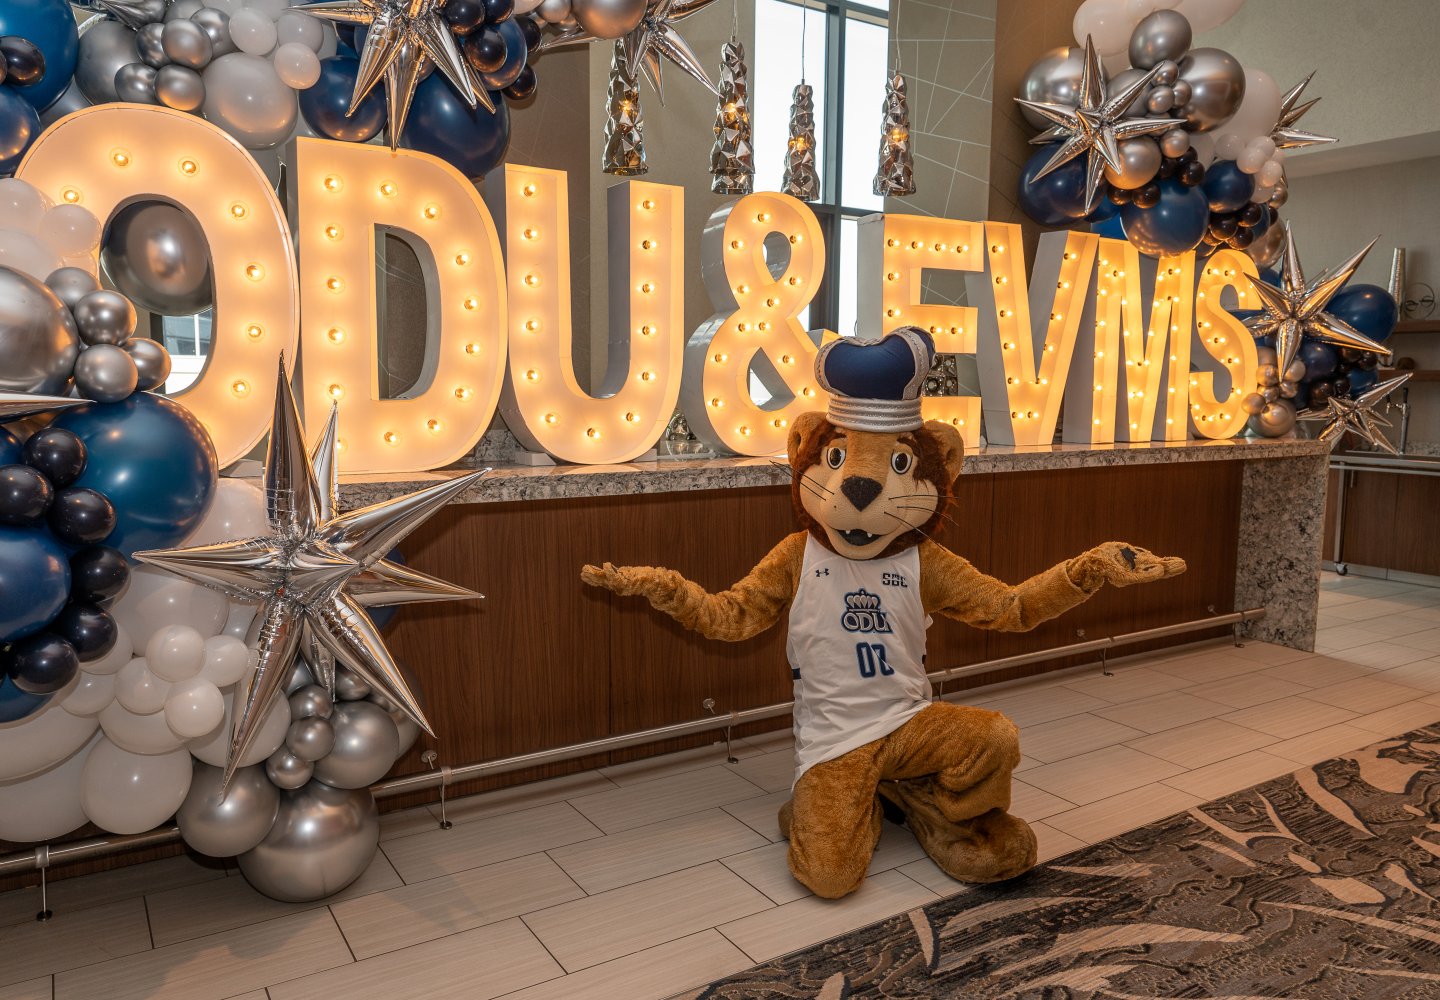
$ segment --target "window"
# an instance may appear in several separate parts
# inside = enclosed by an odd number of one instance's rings
[[[172,370],[163,387],[164,392],[172,395],[186,389],[198,378],[208,359],[211,343],[212,311],[208,309],[200,314],[176,317],[153,315],[151,328],[154,339],[161,341],[171,355]]]
[[[888,20],[889,0],[756,0],[756,37],[751,107],[753,116],[757,190],[779,190],[783,170],[792,90],[802,77],[802,33],[805,79],[814,89],[821,196],[811,205],[827,238],[826,276],[811,307],[812,326],[824,326],[849,337],[857,331],[857,219],[884,210],[884,198],[872,193],[872,180],[877,166],[880,116],[890,52]]]

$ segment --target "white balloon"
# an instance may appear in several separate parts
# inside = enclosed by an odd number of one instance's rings
[[[291,718],[288,700],[278,694],[270,710],[265,715],[253,746],[240,761],[240,767],[262,762],[283,744]],[[235,689],[224,692],[224,718],[209,734],[189,741],[189,750],[195,757],[212,766],[224,767],[233,727],[233,706],[236,695]]]
[[[64,711],[77,716],[94,716],[114,701],[114,687],[115,677],[111,674],[94,674],[81,671],[74,689],[59,705]]]
[[[1265,162],[1257,173],[1257,183],[1263,186],[1272,188],[1278,183],[1284,172],[1283,166],[1272,159]]]
[[[325,23],[323,40],[317,54],[321,60],[337,55],[338,50],[338,35],[331,25]],[[297,124],[304,123],[304,119],[301,115]]]
[[[1280,114],[1281,94],[1279,87],[1267,72],[1247,68],[1244,73],[1246,83],[1244,97],[1235,114],[1216,131],[1217,141],[1226,136],[1238,136],[1243,146],[1256,139],[1268,136]]]
[[[9,780],[37,773],[63,760],[86,743],[99,727],[97,718],[75,716],[63,710],[58,703],[63,698],[58,697],[36,714],[14,723],[0,725],[0,780]]]
[[[41,280],[63,265],[62,257],[39,238],[28,233],[0,227],[0,266],[8,267]]]
[[[192,627],[206,637],[219,634],[229,613],[229,602],[222,594],[200,585],[187,582],[163,570],[139,565],[132,570],[128,588],[110,609],[118,622],[128,633],[135,649],[144,648],[152,634],[163,626],[180,624]]]
[[[258,613],[259,605],[237,602],[232,604],[224,627],[221,634],[239,639],[243,642],[247,640],[250,627]]]
[[[298,42],[282,44],[273,53],[272,58],[277,74],[286,85],[297,90],[306,89],[314,85],[319,77],[321,69],[319,58],[313,50]]]
[[[313,53],[320,52],[325,42],[325,24],[317,18],[297,11],[292,10],[280,15],[276,23],[278,42],[281,47],[287,44],[296,43],[303,45]]]
[[[64,760],[44,771],[16,781],[0,783],[0,839],[21,843],[33,843],[51,840],[83,826],[87,818],[81,803],[81,774],[90,747],[82,747]]]
[[[247,646],[243,640],[229,635],[223,635],[205,639],[205,657],[200,676],[221,688],[229,687],[244,678],[254,666],[258,658],[258,652]],[[207,734],[213,726],[205,730]]]
[[[98,245],[101,235],[101,225],[97,217],[82,205],[74,204],[60,204],[48,210],[41,221],[39,231],[42,237],[56,253],[63,257],[88,253]]]
[[[6,228],[30,231],[37,227],[49,206],[48,200],[40,190],[27,182],[16,178],[2,178],[0,182],[0,219],[4,219]]]
[[[259,11],[247,8],[232,15],[229,24],[230,35],[236,46],[243,52],[258,56],[265,56],[274,49],[278,37],[274,19]]]
[[[1091,37],[1096,51],[1102,56],[1112,55],[1127,50],[1131,33],[1135,24],[1126,12],[1126,0],[1086,0],[1075,12],[1072,24],[1077,44],[1083,48],[1087,35]]]
[[[101,727],[111,742],[132,753],[152,754],[169,752],[183,746],[185,741],[170,729],[163,711],[142,715],[127,711],[117,700],[101,711],[99,717]]]
[[[212,732],[224,718],[224,700],[218,687],[207,679],[197,677],[179,682],[173,686],[165,704],[164,714],[166,723],[175,734],[186,739],[198,738]]]
[[[149,715],[161,711],[171,686],[169,682],[158,677],[149,668],[147,661],[142,657],[137,657],[121,668],[115,676],[114,692],[116,700],[124,709],[137,715]]]
[[[1167,0],[1162,6],[1172,8],[1185,15],[1191,23],[1193,32],[1197,33],[1215,28],[1228,21],[1243,5],[1246,0]]]
[[[237,0],[207,0],[205,6],[219,10],[229,15],[240,9],[243,5]]]
[[[205,639],[195,629],[182,625],[171,625],[158,630],[153,634],[147,644],[144,658],[151,672],[160,679],[173,683],[193,678],[199,674],[204,662],[206,650]]]
[[[190,755],[182,748],[164,754],[142,755],[123,750],[107,739],[99,742],[87,753],[81,776],[81,799],[86,816],[99,827],[113,833],[132,834],[152,829],[173,815],[187,794],[192,776]]]
[[[250,481],[234,478],[220,478],[210,505],[200,524],[188,535],[183,544],[190,547],[250,538],[269,534],[269,527],[266,519],[264,495],[260,488]]]
[[[131,660],[134,652],[129,633],[117,621],[116,628],[116,641],[112,649],[103,656],[93,661],[81,662],[80,669],[82,673],[98,675],[112,675]]]
[[[1190,133],[1190,148],[1195,151],[1199,164],[1208,167],[1217,157],[1216,141],[1212,133]]]
[[[1236,161],[1237,169],[1248,174],[1256,174],[1269,159],[1264,155],[1262,150],[1247,147],[1240,154]]]
[[[279,18],[290,6],[289,0],[244,0],[243,6],[247,9],[256,12],[273,21]]]
[[[515,0],[513,11],[514,16],[518,17],[532,12],[540,6],[542,0]]]
[[[1211,137],[1214,144],[1216,158],[1224,160],[1235,160],[1245,148],[1245,140],[1237,134],[1233,133],[1196,133],[1192,135],[1192,144],[1197,136],[1206,136]]]

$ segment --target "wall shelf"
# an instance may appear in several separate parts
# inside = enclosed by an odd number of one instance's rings
[[[1440,370],[1432,369],[1410,369],[1406,370],[1394,369],[1379,369],[1382,378],[1394,377],[1406,373],[1411,375],[1410,383],[1431,382],[1440,382]]]
[[[1393,332],[1393,334],[1409,334],[1440,333],[1440,319],[1426,319],[1422,320],[1409,320],[1398,322]]]

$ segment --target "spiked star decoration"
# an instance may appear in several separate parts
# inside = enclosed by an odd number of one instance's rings
[[[425,731],[434,734],[408,682],[363,607],[481,596],[386,560],[383,556],[429,516],[489,471],[483,470],[343,515],[335,509],[337,486],[334,457],[336,421],[335,410],[313,461],[305,449],[301,424],[282,359],[263,479],[269,535],[189,548],[136,552],[135,559],[221,591],[233,599],[261,602],[257,662],[236,711],[225,774],[226,784],[258,735],[266,711],[282,688],[296,653],[317,646],[324,650],[316,669],[328,669],[332,684],[334,660],[340,662],[396,705]]]
[[[127,27],[136,30],[148,24],[163,20],[168,6],[165,0],[97,0],[98,6]]]
[[[1032,144],[1044,144],[1063,137],[1064,142],[1036,176],[1036,181],[1083,153],[1088,154],[1085,210],[1087,214],[1094,209],[1106,166],[1118,172],[1123,168],[1117,143],[1139,136],[1162,133],[1177,126],[1173,118],[1124,118],[1126,110],[1153,81],[1158,66],[1113,95],[1109,93],[1103,70],[1091,38],[1087,35],[1084,65],[1079,92],[1080,105],[1071,106],[1016,99],[1018,103],[1038,113],[1052,123],[1052,127],[1031,139]]]
[[[1333,143],[1337,139],[1293,127],[1303,116],[1319,102],[1318,98],[1296,105],[1314,75],[1313,70],[1310,75],[1293,87],[1282,96],[1280,115],[1269,136],[1279,149],[1301,148],[1313,145]]]
[[[1375,352],[1383,357],[1389,355],[1389,349],[1364,335],[1346,322],[1324,311],[1326,305],[1353,275],[1375,241],[1307,285],[1290,228],[1287,221],[1280,265],[1282,278],[1281,287],[1277,288],[1253,276],[1249,278],[1253,290],[1261,300],[1263,313],[1245,320],[1245,324],[1256,337],[1273,336],[1278,359],[1277,365],[1282,374],[1295,357],[1305,336],[1342,347]]]
[[[1411,376],[1408,372],[1377,384],[1354,399],[1330,398],[1325,409],[1304,410],[1296,418],[1306,422],[1328,422],[1318,436],[1320,440],[1328,442],[1332,449],[1347,433],[1354,433],[1372,446],[1393,455],[1398,454],[1394,446],[1383,433],[1383,429],[1391,427],[1391,422],[1383,416],[1374,412],[1374,407],[1409,380]]]
[[[718,97],[719,90],[686,40],[675,27],[675,23],[709,6],[715,0],[651,0],[640,23],[623,37],[627,66],[641,68],[663,104],[664,100],[661,56],[669,60]],[[538,52],[569,45],[593,42],[600,39],[577,26],[566,30],[541,44]]]
[[[492,113],[496,110],[485,88],[476,82],[441,14],[445,0],[330,0],[297,8],[305,13],[334,22],[368,26],[368,31],[359,58],[360,63],[347,117],[383,78],[388,102],[387,142],[392,150],[396,150],[417,87],[427,66],[433,63],[471,108],[481,105]]]
[[[91,401],[83,398],[61,397],[14,392],[0,392],[0,423],[7,422],[38,414],[52,412],[89,404]]]

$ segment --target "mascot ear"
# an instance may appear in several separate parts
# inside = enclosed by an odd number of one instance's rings
[[[829,423],[822,412],[805,412],[794,420],[788,437],[787,452],[790,465],[794,468],[798,458],[807,448],[810,443]]]
[[[940,445],[947,476],[947,482],[953,483],[961,474],[964,450],[963,440],[957,428],[943,421],[932,420],[926,422],[924,426]]]

